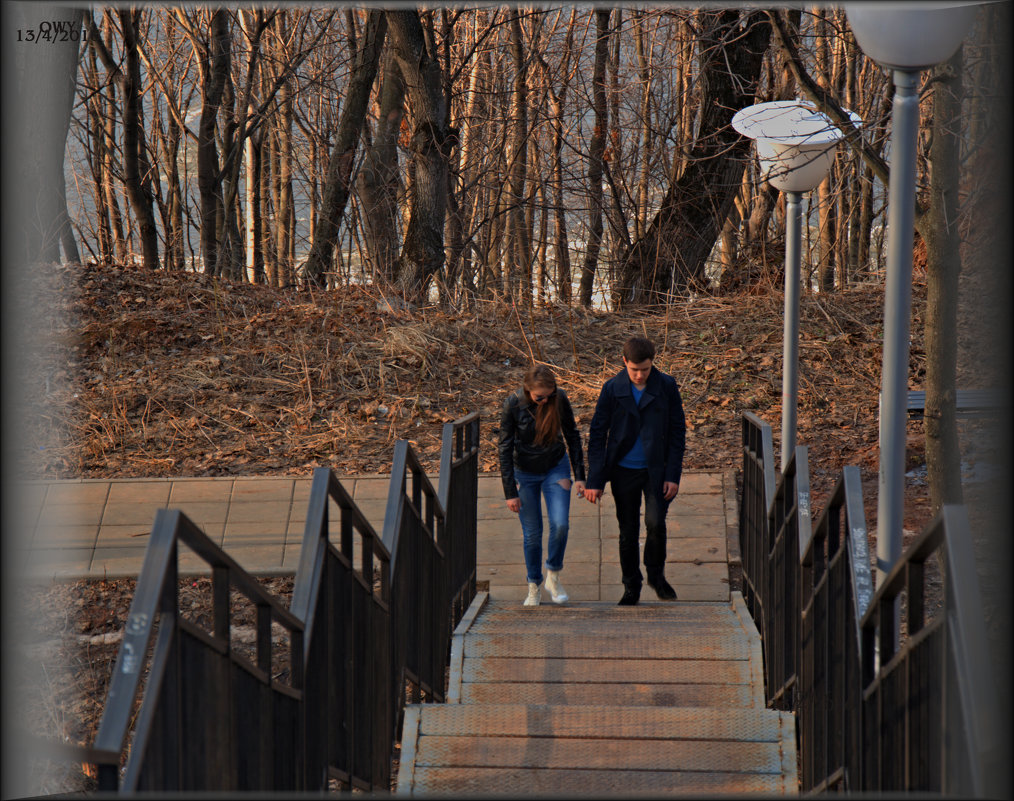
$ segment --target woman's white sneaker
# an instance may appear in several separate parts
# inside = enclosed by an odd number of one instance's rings
[[[541,597],[541,589],[539,584],[530,582],[528,584],[528,595],[524,602],[523,606],[536,606],[540,605]]]
[[[554,603],[561,604],[565,603],[570,599],[559,580],[559,571],[548,570],[545,585],[550,594],[551,598]]]

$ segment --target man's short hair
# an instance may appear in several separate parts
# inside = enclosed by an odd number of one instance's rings
[[[626,361],[636,364],[640,363],[646,360],[653,360],[655,356],[655,346],[651,341],[643,337],[631,337],[625,343],[623,349],[623,356]]]

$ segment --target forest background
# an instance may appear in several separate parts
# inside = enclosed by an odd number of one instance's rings
[[[5,73],[13,76],[5,197],[14,235],[6,237],[8,297],[31,299],[47,272],[37,264],[87,264],[41,306],[69,310],[123,268],[170,276],[175,287],[210,278],[219,319],[248,286],[275,288],[318,307],[337,302],[344,320],[325,321],[336,339],[302,337],[301,377],[317,409],[392,408],[381,396],[401,379],[485,358],[480,348],[439,358],[420,331],[389,330],[377,364],[347,330],[349,293],[366,293],[350,309],[404,316],[428,309],[459,316],[459,329],[488,312],[525,343],[513,362],[544,359],[540,315],[567,312],[571,360],[557,365],[577,384],[605,355],[588,346],[587,315],[636,315],[644,332],[651,316],[689,310],[699,298],[725,298],[735,310],[780,290],[784,249],[784,199],[764,181],[750,143],[729,126],[734,111],[756,102],[804,97],[840,123],[845,139],[828,176],[805,200],[803,301],[824,304],[883,286],[892,84],[889,73],[862,54],[840,7],[800,4],[773,11],[750,6],[434,7],[83,7],[15,3],[6,20],[19,45],[5,53]],[[1008,196],[1009,57],[1003,37],[1009,4],[985,4],[963,48],[950,62],[922,73],[915,251],[917,281],[926,278],[925,359],[913,358],[911,383],[927,390],[926,458],[933,506],[961,497],[953,392],[956,385],[959,276],[1009,253],[999,219]],[[79,356],[104,358],[140,381],[142,439],[157,456],[133,462],[145,474],[188,464],[168,452],[202,436],[207,408],[154,391],[152,357],[124,365],[125,338],[147,339],[171,322],[136,306],[171,302],[164,291],[143,292],[97,326],[59,312]],[[82,392],[69,392],[66,406],[14,427],[32,473],[65,477],[127,467],[122,457],[138,401],[122,401],[123,410],[88,408],[98,424],[70,425],[85,412]],[[82,379],[75,359],[44,373],[44,391],[25,374],[22,408],[35,408]],[[34,309],[20,319],[34,335],[13,350],[29,366],[45,360]],[[858,337],[875,366],[882,329],[848,331],[823,309],[832,330]],[[254,403],[238,413],[273,429],[287,408]],[[170,440],[150,442],[153,400]],[[290,422],[315,428],[324,418],[294,412]],[[217,343],[220,363],[228,340],[220,318]],[[756,391],[739,408],[766,409]],[[665,362],[689,383],[698,372]],[[843,108],[860,116],[861,131],[847,124]],[[988,371],[965,385],[996,385]],[[29,304],[15,303],[10,328]],[[123,416],[123,432],[105,421]]]
[[[800,4],[769,10],[750,5],[470,6],[118,6],[9,3],[4,6],[4,495],[15,479],[307,473],[322,463],[341,473],[386,472],[395,438],[409,437],[427,468],[436,470],[441,424],[476,408],[482,413],[482,470],[494,470],[499,403],[531,360],[553,366],[586,429],[600,384],[618,369],[622,339],[645,332],[661,346],[657,364],[681,382],[690,425],[689,469],[737,468],[741,413],[753,410],[780,431],[784,199],[764,183],[751,144],[730,128],[731,115],[752,103],[804,97],[837,118],[844,107],[862,118],[861,136],[850,130],[824,183],[805,196],[799,442],[809,447],[815,507],[820,509],[845,463],[861,466],[866,510],[876,509],[877,433],[892,95],[891,74],[861,53],[839,6]],[[927,416],[911,423],[906,535],[917,532],[942,502],[965,499],[976,463],[1001,467],[973,496],[983,519],[1009,527],[1009,499],[998,494],[1010,455],[1007,420],[961,423],[953,416],[953,387],[1010,389],[1010,3],[985,5],[957,57],[922,74],[910,387],[927,390]],[[987,549],[1009,558],[1009,543],[989,540]]]

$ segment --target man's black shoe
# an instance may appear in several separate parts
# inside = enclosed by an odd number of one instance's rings
[[[639,590],[634,590],[626,588],[623,595],[618,603],[618,605],[630,606],[638,604],[640,594]]]
[[[673,587],[668,583],[664,577],[660,577],[653,581],[647,582],[655,591],[659,600],[677,600],[677,595]]]

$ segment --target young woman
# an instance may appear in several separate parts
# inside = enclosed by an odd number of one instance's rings
[[[585,470],[580,434],[577,429],[572,408],[564,391],[558,388],[554,373],[546,366],[536,365],[528,369],[523,379],[523,387],[511,393],[504,402],[500,424],[499,455],[506,506],[520,517],[529,591],[524,606],[538,606],[541,600],[543,523],[541,497],[545,497],[549,523],[546,588],[554,602],[560,604],[569,599],[559,579],[568,537],[571,481],[571,467],[574,477],[573,486],[582,497],[585,486]]]

